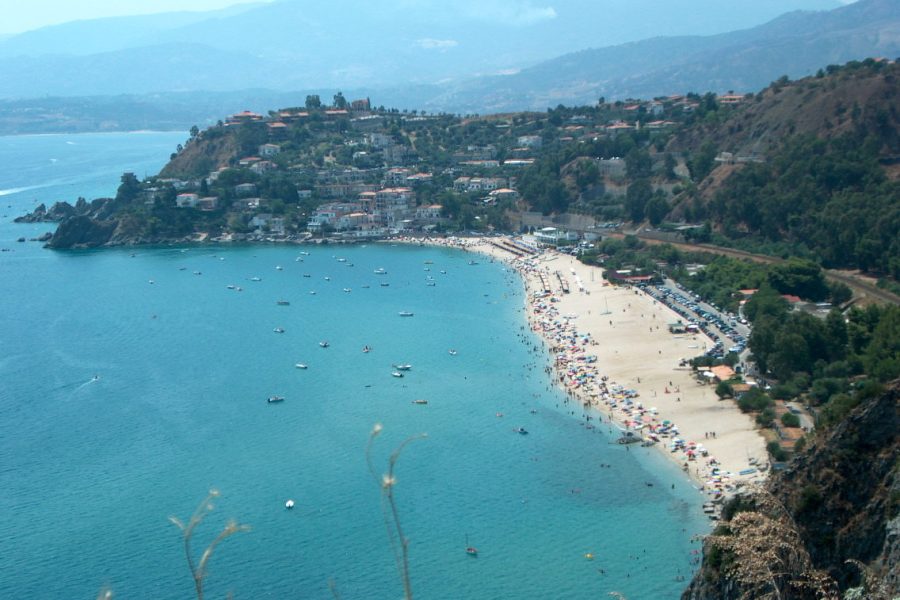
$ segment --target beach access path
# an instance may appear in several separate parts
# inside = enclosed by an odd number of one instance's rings
[[[548,349],[548,372],[564,388],[577,415],[588,405],[583,416],[602,414],[622,428],[636,428],[635,421],[646,423],[640,432],[645,438],[650,425],[657,427],[666,420],[677,427],[677,434],[664,437],[654,446],[684,469],[707,494],[729,493],[746,484],[763,481],[766,474],[757,467],[769,464],[764,440],[750,415],[742,413],[733,400],[720,400],[709,382],[699,381],[689,366],[681,366],[683,360],[702,354],[713,343],[703,334],[672,335],[666,326],[680,318],[675,312],[636,288],[611,284],[602,278],[602,269],[581,263],[575,257],[548,249],[537,254],[517,253],[508,249],[518,247],[512,239],[451,238],[423,240],[428,243],[452,246],[489,255],[517,270],[524,278],[527,293],[525,309],[532,329],[543,337]],[[671,452],[671,442],[677,436],[685,446]],[[691,441],[706,451],[687,454]],[[623,400],[621,390],[632,390],[638,396]],[[583,361],[583,356],[597,356],[594,362]],[[551,294],[536,298],[549,288]]]

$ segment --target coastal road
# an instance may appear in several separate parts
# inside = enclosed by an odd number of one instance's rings
[[[645,232],[640,232],[633,234],[648,244],[669,244],[679,249],[692,252],[704,252],[767,264],[776,264],[785,262],[785,259],[707,244],[695,244],[683,242],[672,242],[658,239]],[[841,271],[830,269],[823,269],[825,276],[829,281],[842,283],[850,287],[854,294],[854,298],[871,301],[876,303],[900,305],[900,296],[880,288],[868,281]],[[608,236],[617,239],[622,239],[627,235],[623,233],[607,233]]]

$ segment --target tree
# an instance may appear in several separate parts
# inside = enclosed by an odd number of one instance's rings
[[[657,191],[647,204],[645,209],[646,215],[652,225],[656,226],[660,224],[668,213],[669,211],[669,205],[663,192]]]
[[[140,183],[137,177],[132,172],[125,172],[121,177],[121,183],[117,190],[116,200],[123,202],[130,202],[136,198],[140,191]]]
[[[625,208],[630,219],[634,222],[639,222],[644,219],[646,207],[653,195],[652,185],[648,179],[644,178],[633,182],[628,187],[626,195]]]
[[[334,108],[339,109],[346,109],[347,105],[348,105],[347,101],[340,90],[333,97],[333,104]]]
[[[199,134],[199,128],[195,125],[193,125],[190,130],[190,136],[192,139],[197,137]]]
[[[319,95],[314,94],[312,95],[307,95],[306,97],[305,104],[306,108],[312,110],[321,108],[321,101]]]

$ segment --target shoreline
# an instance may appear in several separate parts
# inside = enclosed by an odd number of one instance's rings
[[[704,334],[676,335],[668,333],[667,324],[679,318],[675,312],[636,288],[613,285],[602,278],[602,269],[583,264],[574,257],[551,250],[529,255],[516,255],[508,246],[516,244],[507,238],[409,238],[389,241],[450,247],[483,254],[510,267],[522,277],[526,296],[523,309],[529,329],[541,338],[546,355],[545,372],[566,395],[571,414],[590,423],[595,420],[627,432],[638,432],[645,440],[658,439],[652,445],[691,478],[701,492],[713,498],[730,496],[747,484],[763,482],[768,474],[758,468],[769,464],[764,438],[759,433],[751,416],[741,413],[733,400],[719,400],[712,385],[697,380],[689,367],[680,367],[680,362],[698,355],[712,343]],[[685,443],[676,450],[671,449],[675,438]]]

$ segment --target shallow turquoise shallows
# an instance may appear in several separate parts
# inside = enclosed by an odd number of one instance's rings
[[[678,598],[699,547],[690,537],[708,531],[697,490],[658,452],[613,444],[606,425],[588,428],[580,409],[566,404],[545,373],[547,355],[525,324],[522,281],[501,264],[444,249],[376,244],[361,246],[211,246],[62,252],[46,250],[37,242],[17,243],[52,229],[49,224],[15,225],[11,220],[39,203],[114,194],[122,170],[155,174],[184,133],[63,135],[0,138],[0,249],[0,324],[0,598],[93,598],[106,586],[119,598],[186,599],[194,594],[178,530],[167,517],[187,519],[211,487],[222,493],[193,538],[197,557],[230,518],[253,528],[223,541],[209,561],[206,597],[331,599],[330,581],[343,599],[400,599],[403,593],[385,524],[380,486],[366,467],[366,446],[374,423],[384,424],[371,456],[380,478],[394,448],[418,433],[428,434],[405,447],[396,465],[395,500],[409,549],[412,592],[421,599],[596,599],[616,590],[632,600]],[[479,548],[478,557],[466,555],[467,544]]]

